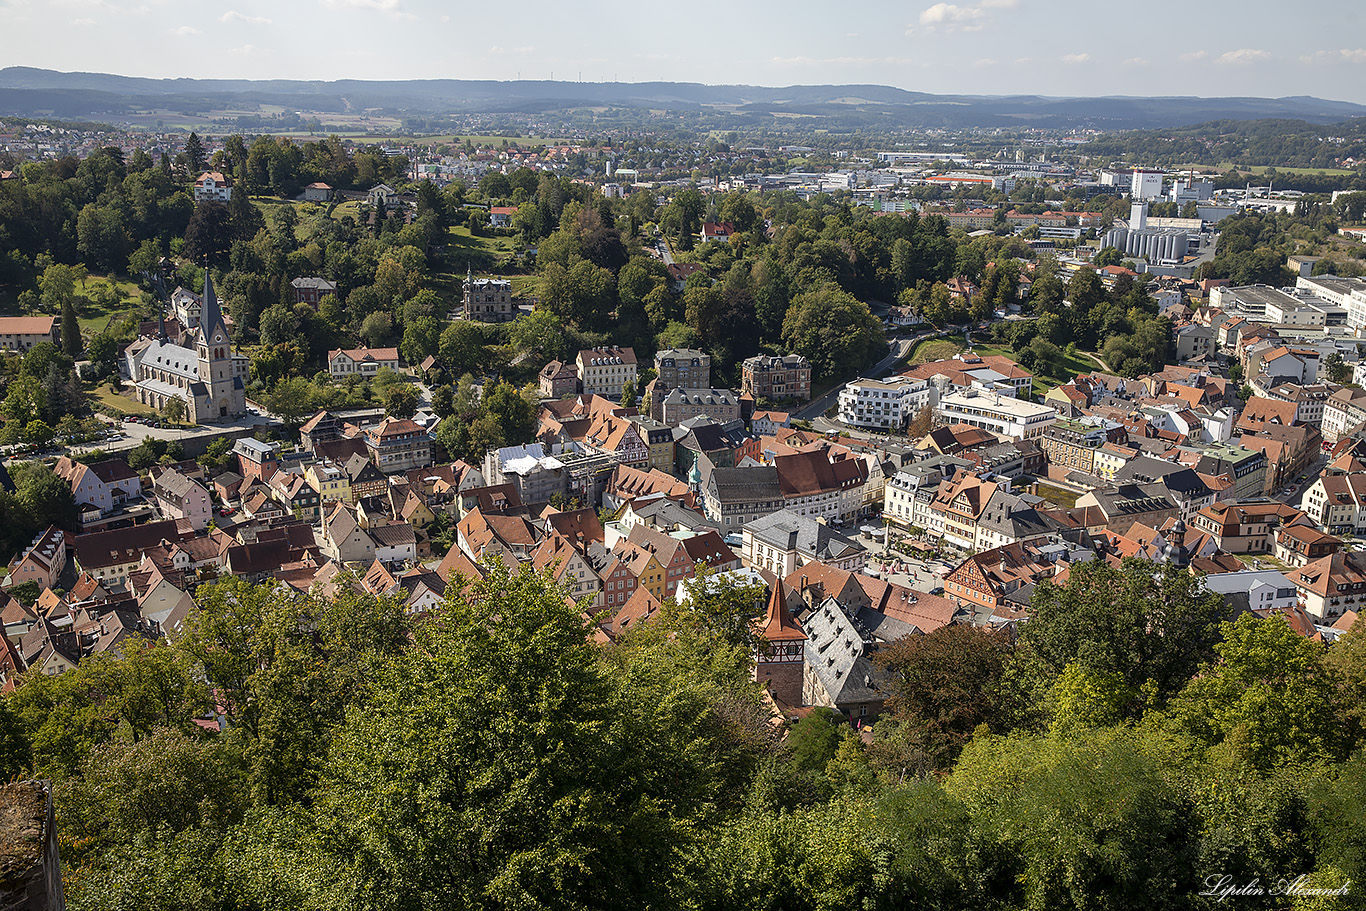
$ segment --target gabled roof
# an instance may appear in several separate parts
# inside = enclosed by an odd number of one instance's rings
[[[604,543],[604,529],[595,510],[588,509],[549,513],[544,517],[550,533],[562,536],[577,547],[582,548],[593,542]]]
[[[399,353],[397,348],[377,348],[373,349],[362,347],[354,349],[334,349],[328,352],[328,362],[341,357],[356,363],[375,362],[395,362],[399,360]]]
[[[743,468],[729,468],[719,467],[711,468],[703,482],[705,487],[721,503],[741,502],[776,502],[782,499],[783,489],[777,468],[772,466],[760,466]]]
[[[839,489],[843,486],[836,476],[829,458],[824,453],[811,451],[776,456],[773,461],[778,474],[782,494],[789,497],[814,495]]]
[[[455,575],[459,575],[471,580],[483,579],[485,572],[481,566],[468,558],[457,546],[452,546],[437,568],[437,573],[443,581],[448,581]]]
[[[884,687],[885,673],[877,669],[866,656],[868,648],[852,617],[834,599],[827,599],[806,615],[804,626],[808,639],[805,655],[806,666],[815,676],[837,710],[846,705],[882,701],[888,694]]]
[[[826,525],[806,516],[802,516],[787,510],[781,510],[755,520],[746,526],[746,531],[754,538],[780,551],[794,551],[818,562],[840,559],[856,554],[864,550],[857,542],[834,531]]]
[[[654,618],[662,606],[660,601],[653,596],[645,586],[638,586],[625,604],[620,607],[609,622],[611,632],[619,634],[633,626],[637,626]]]
[[[175,520],[167,519],[129,528],[97,532],[76,536],[72,543],[78,561],[83,569],[87,570],[140,561],[143,550],[158,545],[163,539],[175,542],[188,535]]]
[[[709,529],[683,539],[682,544],[690,560],[695,563],[701,562],[715,568],[738,561],[735,554],[724,542],[717,530]]]
[[[607,486],[607,491],[620,499],[628,499],[660,493],[672,499],[687,499],[689,492],[687,484],[657,469],[642,470],[622,463],[615,468]]]

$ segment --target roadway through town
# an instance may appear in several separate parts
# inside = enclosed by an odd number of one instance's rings
[[[862,375],[871,376],[891,367],[909,354],[920,341],[943,334],[936,331],[915,336],[909,339],[893,339],[890,353]],[[836,403],[839,393],[848,382],[838,384],[794,413],[792,417],[799,420],[812,420],[823,415]]]

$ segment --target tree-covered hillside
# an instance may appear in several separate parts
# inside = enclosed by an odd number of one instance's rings
[[[579,610],[547,576],[492,567],[487,580],[451,588],[443,607],[421,620],[345,584],[311,597],[231,579],[199,590],[203,607],[180,640],[86,661],[61,676],[30,675],[0,705],[0,755],[7,774],[37,774],[54,780],[69,907],[83,909],[752,909],[943,908],[1056,909],[1225,907],[1202,894],[1209,876],[1337,889],[1350,880],[1346,897],[1258,899],[1256,908],[1361,908],[1366,764],[1361,749],[1366,709],[1366,630],[1362,623],[1330,649],[1296,634],[1281,617],[1228,619],[1222,603],[1180,572],[1130,560],[1077,566],[1066,585],[1041,584],[1019,639],[959,625],[902,640],[879,658],[894,680],[892,709],[862,734],[834,713],[818,708],[784,732],[752,683],[751,619],[764,591],[721,586],[608,645],[593,644]],[[227,725],[219,735],[194,720],[217,714]]]

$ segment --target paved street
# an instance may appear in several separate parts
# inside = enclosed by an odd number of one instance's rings
[[[889,354],[862,375],[869,376],[889,368],[906,355],[922,340],[942,334],[936,331],[920,334],[908,339],[893,339]],[[792,415],[793,419],[810,420],[823,415],[836,403],[839,392],[847,384],[841,383],[814,400]]]
[[[1304,492],[1316,481],[1329,461],[1327,452],[1321,452],[1316,459],[1297,474],[1289,486],[1275,493],[1274,499],[1299,508]],[[1302,482],[1298,480],[1299,476],[1305,478]]]

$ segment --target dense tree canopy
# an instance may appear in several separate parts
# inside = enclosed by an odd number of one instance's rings
[[[0,703],[0,762],[8,771],[52,777],[62,830],[68,901],[73,908],[368,908],[647,907],[840,909],[848,907],[1195,908],[1209,869],[1246,879],[1305,874],[1329,889],[1362,872],[1359,811],[1366,794],[1360,727],[1337,722],[1359,707],[1361,621],[1331,658],[1276,616],[1218,625],[1207,663],[1134,659],[1138,640],[1114,622],[1086,635],[1055,677],[1042,657],[1057,634],[1059,605],[1072,604],[1079,624],[1098,620],[1082,603],[1103,584],[1120,591],[1119,613],[1184,636],[1199,627],[1173,620],[1189,591],[1157,566],[1136,561],[1106,576],[1080,577],[1037,599],[1035,618],[1056,628],[1011,648],[1010,638],[954,625],[897,644],[884,659],[896,679],[893,713],[877,723],[867,744],[836,713],[817,708],[781,737],[753,682],[753,636],[747,626],[764,594],[714,576],[608,647],[593,644],[585,616],[548,574],[490,564],[484,580],[455,579],[439,609],[421,619],[343,583],[326,597],[232,579],[199,588],[202,609],[175,645],[129,646],[58,676],[32,675]],[[1086,711],[1105,667],[1131,668],[1137,680],[1163,664],[1187,668],[1166,705],[1149,699],[1121,720]],[[209,735],[193,721],[214,705],[229,719],[225,734]],[[1165,605],[1137,615],[1125,603],[1143,594]]]

